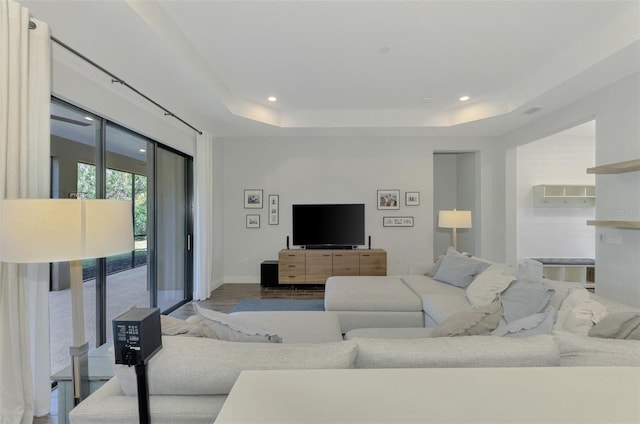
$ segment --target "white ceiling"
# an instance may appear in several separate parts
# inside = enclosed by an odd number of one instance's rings
[[[219,136],[332,134],[397,135],[501,135],[613,82],[640,70],[640,1],[605,0],[421,1],[242,1],[189,0],[155,1],[89,1],[21,0],[35,18],[49,22],[54,36],[108,69],[195,126]],[[60,48],[53,49],[56,60],[65,60]],[[532,115],[523,113],[533,107],[542,109]],[[463,94],[472,98],[465,103],[458,100]],[[278,102],[270,103],[267,96],[277,96]]]

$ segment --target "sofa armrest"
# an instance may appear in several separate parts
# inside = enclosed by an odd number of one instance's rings
[[[417,263],[415,264],[411,264],[409,267],[409,274],[412,275],[424,275],[431,271],[434,267],[436,263]]]
[[[125,397],[120,384],[116,377],[113,377],[97,390],[81,402],[69,412],[69,424],[87,424],[97,422],[102,422],[127,423],[126,417],[130,418],[132,417],[137,418],[137,400],[133,397]],[[120,405],[115,411],[110,411],[109,407],[114,405],[109,399],[120,398],[126,402]]]
[[[127,396],[123,393],[118,377],[114,377],[85,399],[69,413],[69,424],[139,424],[138,403],[136,396]],[[215,420],[226,399],[227,395],[208,395],[190,396],[177,393],[173,395],[150,395],[149,406],[152,424],[210,424]]]

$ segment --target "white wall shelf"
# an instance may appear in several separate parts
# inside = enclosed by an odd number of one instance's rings
[[[627,161],[608,164],[603,165],[590,168],[586,169],[588,174],[614,174],[630,172],[640,171],[640,159],[633,160]]]
[[[534,193],[534,206],[541,208],[565,207],[582,208],[595,206],[595,185],[537,185],[533,187]]]
[[[587,173],[594,174],[616,174],[640,171],[640,159],[636,159],[634,160],[626,161],[607,164],[587,169]],[[589,220],[586,224],[592,226],[609,227],[629,229],[640,229],[640,221],[597,220]]]

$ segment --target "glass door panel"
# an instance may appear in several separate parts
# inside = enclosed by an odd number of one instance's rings
[[[133,307],[151,307],[151,293],[148,274],[147,221],[150,205],[147,199],[147,180],[152,168],[149,152],[154,147],[146,138],[115,125],[108,123],[106,127],[106,151],[105,198],[112,199],[131,200],[134,228],[135,247],[133,251],[106,258],[106,281],[105,328],[107,341],[112,339],[112,320]]]
[[[158,147],[156,151],[156,206],[157,229],[155,242],[157,263],[157,305],[163,312],[172,309],[190,298],[188,291],[190,287],[189,275],[187,238],[189,222],[188,187],[187,173],[188,163],[186,158],[162,147]]]

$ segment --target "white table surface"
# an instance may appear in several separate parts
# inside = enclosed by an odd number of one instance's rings
[[[217,424],[280,423],[396,423],[566,423],[577,424],[600,423],[640,423],[640,368],[606,367],[572,367],[531,368],[386,369],[306,370],[242,371],[216,420]]]

